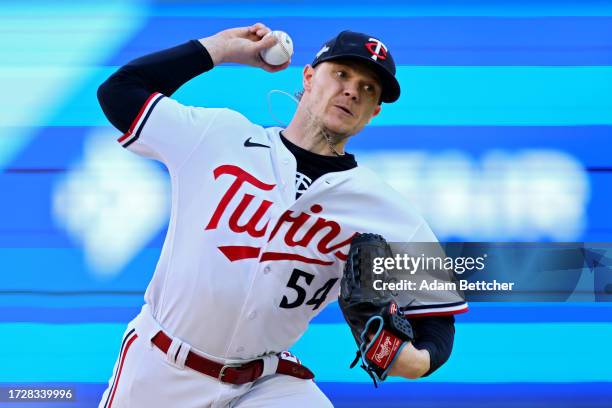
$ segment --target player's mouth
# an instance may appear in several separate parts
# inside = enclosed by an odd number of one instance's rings
[[[347,115],[352,116],[354,116],[352,112],[347,108],[343,106],[339,105],[334,105],[335,109],[336,108]]]

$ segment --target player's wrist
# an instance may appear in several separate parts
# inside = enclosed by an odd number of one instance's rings
[[[210,56],[215,67],[216,66],[225,62],[225,56],[224,47],[216,36],[210,36],[198,40],[202,46],[206,49]]]
[[[430,358],[428,350],[424,349],[422,350],[416,349],[412,343],[408,343],[403,347],[388,373],[389,376],[398,376],[410,379],[416,379],[421,377],[429,371],[430,363]]]
[[[399,357],[403,348],[409,343],[382,327],[375,337],[371,338],[364,352],[364,357],[367,362],[367,366],[372,369],[378,379],[383,381],[389,374],[396,361]]]

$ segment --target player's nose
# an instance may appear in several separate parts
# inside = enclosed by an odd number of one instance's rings
[[[359,97],[358,85],[354,83],[351,81],[346,84],[344,90],[344,94],[345,96],[350,98],[355,101],[357,101]]]

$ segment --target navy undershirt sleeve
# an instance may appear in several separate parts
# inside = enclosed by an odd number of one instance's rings
[[[116,128],[125,133],[150,95],[156,91],[170,97],[178,88],[193,78],[213,68],[214,64],[211,57],[205,47],[196,39],[183,44],[138,58],[123,66],[106,80],[99,88],[97,94],[99,102],[107,118]]]
[[[414,347],[418,349],[427,349],[430,355],[430,369],[423,377],[430,375],[447,361],[450,356],[453,346],[455,330],[454,325],[454,316],[433,316],[410,319],[415,334]]]

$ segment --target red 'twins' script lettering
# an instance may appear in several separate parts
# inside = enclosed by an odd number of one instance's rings
[[[230,202],[239,190],[242,184],[246,182],[262,190],[267,191],[272,190],[276,184],[267,184],[262,182],[236,165],[223,165],[216,168],[213,173],[216,180],[222,175],[227,174],[235,176],[235,180],[221,199],[218,206],[205,229],[208,230],[217,228],[219,220]],[[244,225],[238,225],[238,220],[252,200],[254,196],[246,193],[230,219],[230,229],[236,233],[245,232],[254,237],[259,237],[264,236],[268,223],[260,230],[256,230],[256,226],[268,209],[273,203],[267,200],[263,200],[253,217]]]
[[[283,238],[285,243],[288,247],[308,247],[315,236],[322,231],[326,231],[315,247],[320,254],[333,253],[339,260],[346,260],[346,255],[339,249],[349,245],[352,239],[352,235],[337,243],[331,243],[341,235],[341,227],[337,222],[318,217],[309,229],[298,238],[298,233],[303,230],[304,225],[313,216],[307,213],[300,213],[296,215],[288,209],[281,215],[269,236],[268,242],[274,238],[284,224],[288,223],[289,227]],[[213,173],[216,180],[223,175],[228,175],[236,177],[234,181],[223,196],[205,229],[212,230],[217,228],[220,220],[229,205],[245,183],[264,191],[272,190],[276,184],[266,184],[239,167],[232,165],[223,165],[216,168]],[[254,238],[259,238],[265,235],[269,225],[269,221],[258,229],[257,226],[274,203],[268,200],[262,200],[258,207],[248,221],[240,226],[239,221],[244,215],[245,211],[255,198],[252,194],[244,193],[237,206],[229,218],[229,229],[236,233],[245,233]],[[246,246],[219,246],[219,248],[230,261],[259,257],[261,248]],[[308,257],[295,253],[266,252],[261,254],[260,261],[273,260],[296,260],[308,263],[330,265],[334,262]],[[322,205],[316,204],[309,207],[313,214],[321,213],[323,209]]]

